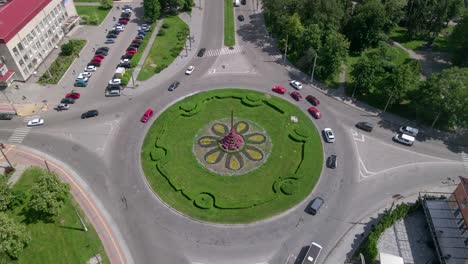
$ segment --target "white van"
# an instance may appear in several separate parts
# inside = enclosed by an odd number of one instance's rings
[[[236,7],[240,6],[240,0],[234,0],[234,6]]]
[[[398,142],[409,146],[412,146],[415,140],[416,139],[412,136],[407,135],[402,133],[395,135],[393,139]]]

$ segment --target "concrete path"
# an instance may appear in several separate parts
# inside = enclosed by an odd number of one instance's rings
[[[153,45],[159,31],[162,25],[163,21],[164,20],[159,20],[153,30],[147,45],[144,50],[142,55],[140,58],[139,62],[135,68],[133,74],[135,79],[137,79],[137,77],[142,68],[143,65]]]
[[[16,168],[23,170],[31,166],[39,167],[50,170],[58,174],[61,180],[69,184],[71,193],[73,197],[83,211],[89,221],[97,232],[111,263],[115,264],[122,263],[131,263],[129,250],[122,246],[125,245],[121,236],[117,233],[118,229],[114,224],[110,222],[110,218],[104,210],[103,207],[95,197],[91,193],[88,186],[72,171],[63,164],[34,150],[28,148],[15,145],[6,145],[4,152],[11,164]],[[7,165],[3,156],[0,156],[0,164]],[[19,176],[14,174],[13,181],[18,180]]]

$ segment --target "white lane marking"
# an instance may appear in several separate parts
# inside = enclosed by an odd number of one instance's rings
[[[13,133],[8,139],[7,142],[10,143],[21,143],[28,134],[32,128],[30,127],[23,127],[19,128],[16,128]]]
[[[218,49],[207,50],[205,54],[206,57],[218,56],[231,54],[240,53],[243,51],[243,47],[239,46],[233,46],[233,48],[225,47]]]

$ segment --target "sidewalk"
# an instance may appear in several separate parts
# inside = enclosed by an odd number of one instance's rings
[[[110,218],[103,210],[103,208],[98,201],[91,193],[86,191],[89,189],[70,168],[64,168],[65,165],[43,154],[31,149],[14,145],[6,145],[4,152],[11,164],[18,169],[11,178],[12,181],[16,181],[24,170],[30,166],[35,166],[51,170],[59,175],[60,179],[69,184],[71,193],[75,200],[80,206],[87,218],[91,223],[98,234],[111,263],[132,263],[130,254],[118,232],[116,225],[109,222]],[[3,156],[0,156],[0,164],[3,166],[8,165]]]
[[[157,22],[153,30],[149,40],[137,65],[134,70],[133,74],[135,79],[137,79],[137,77],[151,49],[153,45],[157,35],[162,25],[163,20],[162,19],[158,21]]]
[[[357,248],[364,240],[370,230],[370,226],[378,221],[374,218],[386,209],[391,207],[392,204],[396,205],[402,203],[414,202],[417,200],[419,192],[415,192],[407,195],[399,199],[397,198],[386,201],[386,205],[369,213],[361,219],[352,224],[346,232],[332,249],[329,250],[329,254],[324,257],[323,264],[344,264],[351,263],[349,258],[353,255]],[[456,185],[454,182],[450,182],[446,185],[440,186],[435,186],[426,190],[421,190],[419,191],[436,192],[451,192],[455,189]]]

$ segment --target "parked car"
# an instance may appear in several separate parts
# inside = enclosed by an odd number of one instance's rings
[[[139,43],[131,43],[129,47],[130,48],[134,48],[138,49],[139,48],[141,44]]]
[[[238,18],[239,21],[244,21],[244,16],[243,15],[239,15]]]
[[[108,55],[108,51],[104,50],[96,50],[95,55],[97,55],[101,54],[105,56],[106,56]]]
[[[197,54],[198,57],[203,57],[206,51],[206,50],[207,49],[203,48],[199,50]]]
[[[320,101],[315,97],[311,95],[307,95],[306,98],[307,101],[313,105],[316,106],[320,105]]]
[[[112,34],[119,35],[120,33],[120,31],[118,30],[112,30],[108,31],[108,34]]]
[[[316,119],[320,119],[321,117],[321,112],[319,110],[312,106],[313,107],[309,107],[308,110],[308,112]]]
[[[138,49],[137,48],[129,47],[128,47],[126,51],[132,51],[132,50],[136,52],[137,52]]]
[[[120,63],[129,63],[130,61],[130,59],[122,59],[121,58]]]
[[[322,248],[323,247],[314,242],[309,246],[309,248],[305,255],[301,263],[302,264],[317,264],[317,260],[321,252]]]
[[[92,65],[88,65],[85,69],[85,72],[95,72],[97,69],[97,67]]]
[[[74,82],[74,86],[77,87],[86,87],[88,85],[88,81],[81,80],[77,80]]]
[[[141,35],[138,35],[134,38],[140,40],[144,39],[145,36]]]
[[[137,34],[145,35],[149,32],[148,31],[142,30],[138,30],[138,33]]]
[[[120,18],[118,22],[121,24],[127,25],[128,24],[128,20],[127,20],[123,18],[121,18],[121,20]]]
[[[129,62],[125,62],[123,63],[119,63],[117,67],[122,67],[127,69],[131,68],[131,64]]]
[[[144,114],[141,118],[141,122],[145,123],[152,117],[154,113],[152,109],[147,109]]]
[[[115,39],[111,38],[107,39],[106,38],[105,44],[111,44],[115,43]]]
[[[121,93],[120,89],[106,89],[105,94],[106,97],[111,97],[120,96],[121,94]]]
[[[325,128],[324,130],[323,128],[323,133],[325,137],[326,142],[331,143],[333,143],[335,140],[335,136],[331,128]]]
[[[286,89],[284,87],[277,85],[275,87],[274,85],[272,89],[275,93],[276,92],[280,94],[284,94],[286,93]]]
[[[128,50],[130,51],[126,51],[125,55],[129,55],[129,54],[133,55],[137,53],[137,51],[135,50]]]
[[[107,52],[111,49],[109,47],[103,46],[101,48],[100,46],[97,50],[97,51],[102,50],[107,51]]]
[[[109,80],[108,84],[111,85],[121,85],[121,79],[115,78],[110,80]]]
[[[90,110],[86,112],[81,115],[81,119],[84,119],[93,117],[98,116],[99,112],[98,114],[98,110]]]
[[[66,94],[65,98],[79,99],[80,97],[80,93],[75,92],[71,92],[71,93]]]
[[[367,122],[358,122],[356,125],[356,127],[363,130],[368,132],[372,132],[373,128],[373,125],[371,123]]]
[[[133,55],[134,54],[126,54],[122,56],[121,55],[121,59],[132,59]]]
[[[106,37],[108,39],[112,38],[116,38],[119,36],[116,34],[107,34]]]
[[[72,98],[63,98],[60,103],[65,104],[74,104],[76,100]]]
[[[89,79],[92,75],[92,73],[88,72],[84,72],[80,73],[77,77],[77,79]]]
[[[119,23],[119,25],[114,27],[114,30],[117,30],[121,32],[125,30],[125,25],[120,25]]]
[[[173,91],[178,87],[180,83],[179,81],[176,81],[174,82],[170,85],[168,89],[169,91]]]
[[[400,132],[411,136],[416,137],[419,132],[419,130],[415,128],[408,126],[401,126],[399,129]]]
[[[291,93],[291,97],[297,101],[299,101],[303,98],[301,94],[299,92],[295,91]]]
[[[327,158],[327,163],[326,163],[328,168],[334,169],[337,168],[337,157],[336,155],[332,155]]]
[[[108,84],[107,88],[105,89],[110,90],[121,90],[123,89],[121,85],[122,84]]]
[[[140,26],[138,30],[141,31],[149,31],[150,29],[150,27],[148,26]]]
[[[131,43],[140,43],[143,41],[139,39],[135,39],[131,41],[133,42]]]
[[[30,120],[27,125],[30,127],[32,126],[36,126],[43,125],[45,121],[43,121],[45,120],[40,118],[36,118],[31,120]]]
[[[91,61],[93,62],[93,61],[101,63],[103,59],[100,57],[94,56],[96,57],[93,57]]]
[[[193,72],[195,68],[194,66],[189,66],[185,72],[186,75],[191,75]]]
[[[302,85],[299,81],[293,80],[291,80],[290,83],[291,86],[298,90],[301,90],[302,89]]]
[[[89,63],[88,63],[87,67],[92,66],[96,67],[100,67],[101,65],[101,63],[99,62],[91,62]]]
[[[55,109],[58,111],[67,110],[71,107],[70,106],[69,104],[59,103],[56,107]]]
[[[412,146],[415,140],[415,137],[405,134],[401,133],[396,135],[392,138],[396,141],[402,144],[409,145],[407,146]]]
[[[315,197],[317,198],[313,199],[309,206],[307,210],[310,214],[315,215],[316,215],[319,210],[323,204],[324,202],[323,198],[319,197]]]

